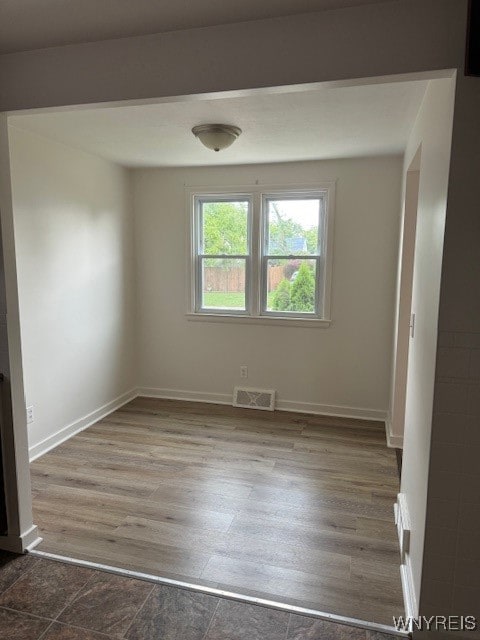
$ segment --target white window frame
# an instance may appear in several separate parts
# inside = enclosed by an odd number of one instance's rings
[[[327,327],[331,325],[330,305],[333,253],[333,225],[335,194],[335,181],[323,181],[314,185],[257,185],[221,187],[186,187],[186,198],[189,226],[188,247],[189,267],[187,271],[187,319],[197,321],[251,323],[294,326],[318,326]],[[316,308],[319,313],[267,311],[266,306],[266,278],[268,259],[266,247],[268,218],[265,205],[268,199],[284,199],[320,196],[323,203],[319,224],[319,250],[316,256],[299,255],[298,258],[316,261]],[[202,202],[222,199],[226,201],[237,200],[249,200],[248,225],[249,255],[246,259],[245,292],[246,310],[201,308],[201,259],[204,255],[198,252],[200,245],[200,207]],[[215,258],[245,258],[245,256],[209,256]],[[294,258],[298,256],[276,256],[271,258]]]
[[[253,199],[251,194],[245,193],[223,193],[221,194],[195,194],[193,200],[193,222],[194,238],[193,249],[195,262],[194,266],[193,309],[195,313],[210,314],[217,314],[218,310],[201,306],[202,265],[203,259],[238,259],[245,260],[245,310],[233,309],[219,311],[224,314],[227,310],[229,315],[252,315],[251,295],[252,245],[253,213]],[[248,201],[247,220],[247,253],[239,255],[229,254],[205,254],[198,251],[202,244],[202,234],[203,228],[201,215],[203,203],[207,203],[212,201],[219,202]]]

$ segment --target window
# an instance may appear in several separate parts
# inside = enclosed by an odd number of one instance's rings
[[[191,307],[189,316],[198,319],[228,319],[285,322],[309,321],[315,324],[329,324],[329,293],[331,254],[331,237],[333,198],[333,182],[316,189],[270,189],[255,187],[240,191],[226,190],[216,193],[188,192],[192,211],[192,224]]]

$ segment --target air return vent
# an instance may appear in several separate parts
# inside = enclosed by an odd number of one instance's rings
[[[233,406],[239,407],[250,408],[273,411],[275,403],[275,390],[267,390],[248,388],[235,387],[233,395]]]

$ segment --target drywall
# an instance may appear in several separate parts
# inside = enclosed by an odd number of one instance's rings
[[[8,532],[6,536],[1,537],[1,548],[21,553],[38,539],[38,531],[32,520],[30,473],[28,461],[28,437],[26,427],[26,410],[24,400],[24,384],[21,357],[21,336],[20,331],[16,257],[11,191],[10,161],[7,118],[5,114],[0,114],[0,203],[2,248],[0,298],[2,316],[0,364],[4,378],[1,388],[1,399],[2,417],[0,424],[4,473],[3,477],[5,482]],[[15,430],[16,425],[22,425],[22,429]]]
[[[404,578],[408,581],[418,607],[420,591],[424,540],[433,399],[433,385],[436,361],[437,329],[441,271],[448,184],[454,92],[454,81],[445,79],[430,82],[406,149],[404,169],[405,175],[421,144],[420,172],[412,295],[412,311],[415,315],[414,338],[410,340],[406,394],[404,448],[401,490],[405,495],[412,526],[411,540]]]
[[[467,0],[404,0],[394,2],[303,16],[170,34],[139,39],[135,38],[43,50],[0,57],[0,109],[15,109],[64,104],[86,104],[90,102],[125,99],[139,99],[218,90],[243,89],[326,80],[339,81],[350,78],[449,68],[463,69]],[[478,127],[478,102],[471,100],[471,87],[461,82],[457,90],[457,102],[463,106],[455,115],[455,126],[461,132],[452,161],[452,176],[450,183],[469,203],[469,212],[478,195],[478,141],[469,133]],[[462,288],[464,279],[476,275],[472,263],[447,261],[443,277],[449,279],[451,268],[454,286]],[[18,490],[20,509],[26,517],[32,519],[28,501],[29,483],[21,478],[8,484],[9,492]],[[462,216],[463,201],[458,194],[448,209],[448,217]],[[10,360],[21,373],[20,350],[11,348]],[[23,439],[24,424],[21,419],[15,419],[15,440]],[[463,421],[456,413],[451,421],[452,429],[462,430]],[[16,288],[12,267],[7,273],[8,285],[12,291]],[[452,296],[445,298],[445,312],[452,303],[451,316],[457,312]],[[463,177],[464,161],[474,176],[466,182]],[[8,223],[9,209],[2,207],[2,223]],[[11,446],[6,452],[7,457],[17,455]],[[457,544],[460,551],[463,542],[459,537]],[[478,462],[470,461],[471,467],[478,467]]]
[[[463,27],[467,0],[398,0],[335,10],[145,36],[57,47],[0,56],[0,110],[6,110],[61,105],[71,105],[129,99],[146,99],[306,83],[362,78],[419,71],[448,69],[462,63]]]
[[[115,399],[131,390],[135,383],[134,358],[134,339],[133,240],[128,171],[103,160],[21,130],[10,128],[10,145],[15,233],[26,405],[34,407],[34,422],[28,426],[30,451],[38,454],[86,422],[93,411],[93,420],[104,405],[109,409]]]
[[[479,294],[480,272],[480,221],[478,201],[478,184],[480,172],[480,78],[458,77],[455,103],[456,117],[453,132],[450,180],[445,235],[439,317],[439,334],[430,462],[424,567],[422,583],[421,609],[426,615],[442,609],[453,614],[469,613],[480,620],[480,490],[480,298]]]
[[[138,270],[137,285],[138,289],[139,383],[144,392],[160,395],[231,402],[233,386],[240,383],[239,366],[248,365],[248,386],[277,389],[280,408],[384,417],[388,402],[392,329],[392,312],[396,265],[401,174],[401,159],[396,157],[302,163],[209,168],[133,170]],[[260,184],[309,183],[337,178],[334,237],[332,300],[332,325],[328,328],[306,328],[189,321],[186,316],[188,296],[186,290],[188,218],[184,185],[210,186]]]

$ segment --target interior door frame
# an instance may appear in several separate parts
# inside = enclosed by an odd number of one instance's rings
[[[3,378],[1,393],[2,414],[0,422],[0,429],[7,528],[6,535],[0,535],[0,549],[21,553],[40,542],[37,527],[33,524],[27,429],[21,342],[13,211],[10,171],[10,161],[7,118],[6,113],[0,113],[0,365]]]
[[[0,535],[0,548],[20,552],[30,549],[40,542],[37,528],[33,521],[27,427],[22,356],[13,208],[11,182],[8,125],[8,115],[25,113],[54,112],[69,109],[86,109],[94,107],[113,107],[125,105],[138,105],[177,101],[192,101],[259,94],[271,95],[299,90],[299,84],[247,89],[223,91],[214,93],[192,94],[160,98],[120,99],[110,102],[27,109],[11,112],[0,112],[0,232],[0,325],[3,316],[7,340],[0,344],[0,371],[5,377],[3,393],[4,404],[6,408],[4,420],[0,427],[0,434],[3,453],[4,477],[8,531],[6,536]],[[337,88],[415,80],[426,80],[451,77],[455,69],[441,69],[362,78],[341,79],[333,81],[304,83],[300,85],[301,91],[313,88]]]
[[[414,329],[414,318],[412,318],[412,299],[415,259],[416,233],[419,195],[421,175],[421,160],[422,148],[420,144],[407,170],[404,187],[404,206],[399,248],[398,281],[395,327],[395,342],[393,358],[391,405],[391,412],[389,422],[387,426],[387,436],[389,445],[398,448],[402,448],[404,432],[410,338]]]

